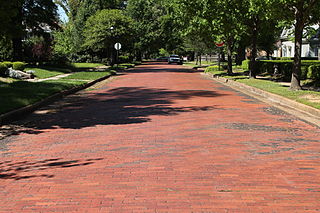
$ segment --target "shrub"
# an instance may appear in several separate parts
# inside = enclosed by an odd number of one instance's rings
[[[14,70],[18,70],[23,71],[25,68],[27,64],[23,62],[13,62],[13,68]]]
[[[278,69],[278,73],[282,76],[283,80],[288,81],[292,80],[291,79],[293,66],[293,61],[291,60],[281,60],[265,61],[261,60],[263,61],[258,61],[257,64],[258,74],[265,73],[269,73],[267,74],[273,75],[274,73],[275,65]],[[308,77],[309,67],[313,65],[316,66],[320,66],[320,61],[308,60],[303,60],[301,66],[301,79],[307,79]]]
[[[258,74],[266,73],[272,75],[274,72],[274,68],[275,64],[274,63],[270,63],[270,61],[256,61],[257,73]]]
[[[13,64],[13,63],[8,61],[4,61],[3,64],[8,68],[12,68]]]
[[[130,63],[130,59],[129,56],[120,56],[118,57],[119,63]]]
[[[307,79],[307,77],[308,71],[310,66],[301,66],[301,79],[303,80]]]
[[[277,67],[279,73],[284,81],[290,81],[291,79],[293,67],[293,60],[289,60],[291,58],[287,58],[288,60],[264,60],[256,61],[257,72],[258,76],[260,74],[266,74],[273,75],[275,70],[275,67]],[[313,73],[319,73],[316,71],[309,71],[312,70],[317,70],[320,65],[320,61],[314,60],[302,60],[301,63],[301,79],[303,80],[309,78],[311,77],[309,76],[316,76],[319,74],[310,74]],[[249,68],[249,60],[246,60],[242,62],[242,69],[246,72]],[[312,78],[316,78],[318,77],[314,77]]]
[[[0,76],[4,76],[7,69],[7,67],[4,63],[0,63]]]
[[[320,65],[312,65],[308,67],[307,78],[310,79],[314,80],[318,82],[320,82]]]
[[[246,60],[242,61],[242,68],[244,71],[248,71],[249,70],[249,66],[250,60]]]
[[[204,72],[210,72],[219,71],[219,67],[217,66],[210,66],[206,68]],[[220,69],[221,71],[221,68]]]
[[[135,64],[123,63],[119,65],[124,66],[127,68],[134,68]]]
[[[295,58],[291,57],[275,57],[275,60],[292,60]]]
[[[109,58],[103,58],[103,60],[102,58],[100,62],[104,64],[109,64],[110,60]]]

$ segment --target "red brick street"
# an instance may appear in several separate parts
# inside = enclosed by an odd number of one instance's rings
[[[206,78],[198,72],[193,72],[181,66],[156,63],[149,63],[121,73],[111,79],[40,110],[25,120],[25,130],[0,141],[0,212],[191,212],[221,213],[225,212],[320,212],[320,129],[262,102]]]

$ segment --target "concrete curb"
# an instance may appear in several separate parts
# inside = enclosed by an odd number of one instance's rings
[[[222,77],[218,76],[208,73],[202,73],[207,77],[230,87],[236,90],[240,91],[256,98],[262,101],[272,105],[284,111],[294,115],[301,119],[320,127],[320,110],[292,100],[272,93],[264,91],[260,89],[253,87]]]
[[[52,95],[40,101],[30,105],[11,111],[0,115],[0,125],[2,125],[12,121],[20,119],[23,116],[36,110],[42,106],[46,105],[55,101],[65,96],[75,93],[79,91],[87,88],[99,82],[107,79],[115,74],[112,73],[110,74],[95,80],[87,83],[83,85],[74,87],[67,90],[62,91]]]

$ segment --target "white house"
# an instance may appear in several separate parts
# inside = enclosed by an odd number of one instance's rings
[[[294,57],[295,50],[294,49],[294,40],[292,34],[293,36],[294,29],[292,28],[290,29],[284,29],[281,35],[280,40],[277,44],[278,48],[278,49],[274,51],[274,55],[272,56],[279,57]],[[311,26],[315,29],[319,29],[318,30],[317,34],[310,39],[308,41],[307,39],[303,39],[302,52],[302,57],[319,57],[320,41],[319,43],[320,30],[319,25],[314,25],[316,26]]]

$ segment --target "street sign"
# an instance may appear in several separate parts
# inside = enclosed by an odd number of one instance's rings
[[[219,47],[223,47],[225,43],[223,42],[219,43],[215,43],[216,46]]]
[[[121,45],[120,43],[116,43],[114,46],[114,47],[116,50],[120,50],[122,46]]]

